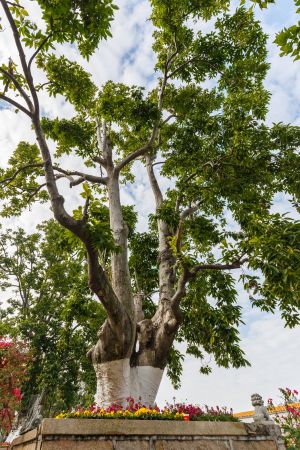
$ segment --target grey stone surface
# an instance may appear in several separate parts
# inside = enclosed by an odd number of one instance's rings
[[[33,430],[19,437],[13,441],[12,450],[285,450],[279,428],[275,425],[271,426],[261,423],[248,424],[224,422],[184,422],[162,421],[133,421],[111,420],[71,419],[62,420],[46,419],[37,430]]]
[[[230,450],[229,442],[216,440],[208,441],[210,440],[180,441],[170,441],[164,440],[156,443],[155,450]]]
[[[267,441],[259,440],[261,441],[233,441],[233,450],[277,450],[277,446],[276,443],[277,442],[265,440]]]
[[[219,436],[223,435],[230,436],[236,436],[247,435],[245,424],[234,422],[194,422],[150,420],[149,421],[131,420],[85,419],[43,419],[40,434],[45,435],[117,435],[134,436],[145,435],[149,436],[154,435],[163,435],[174,436],[178,435],[197,436]]]
[[[116,441],[116,443],[115,450],[149,450],[149,441],[144,441],[140,440],[138,441]]]
[[[41,450],[114,450],[113,446],[111,441],[83,441],[63,440],[58,441],[46,441],[42,443]]]

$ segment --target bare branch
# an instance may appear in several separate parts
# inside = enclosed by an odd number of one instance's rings
[[[189,273],[187,268],[183,266],[183,272],[180,277],[178,281],[178,283],[176,291],[171,300],[172,305],[174,306],[178,306],[180,302],[180,301],[186,294],[186,285],[189,279]]]
[[[178,282],[177,289],[172,299],[172,303],[174,306],[179,304],[181,299],[185,296],[186,292],[186,286],[189,281],[195,279],[197,275],[200,271],[209,270],[232,270],[241,268],[243,264],[244,264],[248,261],[248,257],[243,259],[240,259],[230,264],[206,264],[198,265],[194,266],[191,270],[185,266],[183,267],[183,271],[180,277]]]
[[[96,122],[97,143],[98,147],[99,155],[92,160],[97,163],[101,166],[105,168],[107,167],[107,161],[102,156],[104,152],[104,149],[106,145],[106,125],[104,120],[103,124],[104,128],[103,133],[103,137],[102,139],[101,132],[101,125],[97,116],[95,120]],[[102,169],[101,172],[102,174]]]
[[[28,95],[22,87],[15,77],[12,72],[7,71],[4,69],[0,67],[0,72],[1,72],[10,80],[11,80],[14,85],[26,102],[28,106],[30,111],[32,112],[34,108],[33,107],[31,100]]]
[[[153,168],[155,165],[160,165],[165,163],[167,161],[161,161],[153,163],[152,164]]]
[[[21,41],[20,35],[17,28],[16,24],[9,8],[6,0],[0,0],[2,6],[11,28],[12,29],[14,38],[19,55],[24,75],[28,84],[34,103],[35,109],[35,113],[38,114],[39,112],[39,104],[38,99],[34,85],[31,73],[28,67],[24,50]]]
[[[35,88],[37,92],[41,90],[42,89],[44,89],[42,88],[52,83],[49,81],[44,83],[43,83],[36,86],[35,87]]]
[[[10,184],[18,175],[20,173],[27,170],[28,169],[35,168],[39,168],[43,167],[43,163],[36,163],[34,164],[29,164],[22,167],[17,170],[16,171],[11,177],[7,177],[6,179],[0,180],[0,184],[6,184],[4,183]]]
[[[176,249],[178,253],[180,253],[180,249],[181,247],[184,230],[184,223],[186,218],[199,209],[200,205],[201,204],[193,206],[187,208],[181,213],[179,222],[176,234]]]
[[[146,145],[138,149],[126,157],[119,163],[117,165],[115,168],[115,172],[118,173],[128,164],[141,156],[145,155],[149,150],[151,150],[157,136],[158,132],[158,128],[156,126],[153,130],[152,134],[150,139]]]
[[[227,264],[217,264],[219,263],[213,264],[207,264],[197,265],[193,267],[190,271],[190,274],[192,278],[200,271],[207,270],[229,270],[238,269],[242,267],[242,265],[248,262],[248,257],[244,259],[235,261],[235,262]]]
[[[28,110],[23,106],[19,103],[3,94],[0,93],[0,99],[1,99],[12,105],[23,112],[31,118],[32,118],[32,115],[30,111]]]
[[[168,116],[162,123],[163,125],[169,122],[172,118],[176,118],[177,117],[176,114],[172,114]]]
[[[106,163],[104,159],[100,157],[96,156],[98,157],[94,157],[92,160],[97,163],[101,165],[105,168],[106,167]]]
[[[179,70],[186,66],[191,64],[200,59],[201,59],[201,56],[196,56],[194,57],[189,59],[185,61],[177,67],[168,75],[168,79],[173,77]],[[206,60],[202,60],[202,63],[216,70],[216,68],[211,62]],[[222,73],[221,70],[220,73]]]
[[[44,184],[38,186],[38,187],[34,189],[32,193],[31,193],[27,199],[27,203],[29,204],[35,195],[44,187],[46,187],[46,183],[42,183]]]
[[[188,208],[187,208],[182,212],[180,216],[180,220],[183,221],[189,216],[193,213],[197,211],[199,209],[200,205],[199,203],[198,205],[192,206]]]
[[[151,186],[155,199],[156,204],[156,208],[160,207],[163,201],[163,196],[156,177],[153,168],[152,162],[152,158],[151,157],[147,155],[146,158],[146,166]]]
[[[86,199],[86,201],[84,207],[82,221],[83,223],[87,223],[88,219],[88,211],[90,203],[90,198],[89,195]]]
[[[29,60],[28,65],[28,69],[30,72],[31,68],[31,65],[33,61],[38,54],[42,49],[44,45],[48,42],[48,40],[52,37],[53,33],[52,32],[47,36],[46,36],[37,49],[33,54]]]
[[[75,186],[85,181],[88,181],[94,183],[107,185],[107,178],[104,178],[91,175],[76,171],[68,171],[61,168],[57,166],[53,166],[53,169],[61,174],[60,176],[56,175],[55,178],[57,180],[64,177],[70,179],[70,187]],[[0,184],[6,184],[4,183],[10,184],[18,175],[20,173],[29,169],[36,168],[43,168],[45,163],[36,163],[34,164],[29,164],[24,166],[20,168],[10,177],[0,180]],[[77,176],[81,177],[77,180],[74,180],[71,176]]]
[[[85,181],[88,181],[96,184],[100,184],[107,185],[107,180],[109,180],[105,177],[100,177],[85,173],[77,171],[71,171],[63,169],[55,165],[53,165],[53,170],[63,174],[68,178],[69,177],[76,176],[81,177],[77,180],[72,180],[71,178],[70,187],[71,187],[75,186]]]
[[[17,8],[25,9],[23,6],[17,3],[11,2],[12,1],[7,1],[6,3],[14,7],[19,7]]]

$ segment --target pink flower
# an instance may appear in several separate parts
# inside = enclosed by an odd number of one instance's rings
[[[293,390],[293,392],[296,396],[297,395],[299,394],[297,390]]]

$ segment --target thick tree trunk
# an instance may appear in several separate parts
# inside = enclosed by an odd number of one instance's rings
[[[124,406],[127,404],[128,397],[133,398],[138,401],[147,406],[154,405],[155,400],[163,374],[163,370],[159,368],[148,366],[141,366],[131,367],[129,358],[94,365],[97,378],[97,391],[95,399],[98,406],[106,407],[114,403]]]

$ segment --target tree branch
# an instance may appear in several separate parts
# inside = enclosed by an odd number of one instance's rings
[[[42,183],[44,184],[40,185],[35,189],[33,191],[29,196],[27,199],[27,204],[29,204],[35,195],[44,187],[46,187],[46,183]]]
[[[34,108],[30,98],[29,97],[25,91],[16,79],[13,74],[0,67],[0,72],[2,72],[5,76],[11,80],[26,102],[28,106],[30,111],[32,112]]]
[[[43,167],[43,163],[36,163],[34,164],[29,164],[22,167],[17,170],[16,171],[11,177],[8,177],[2,180],[0,180],[0,184],[6,184],[4,183],[10,184],[18,175],[20,173],[30,168],[41,168]]]
[[[188,65],[202,58],[200,57],[202,56],[196,56],[194,57],[189,59],[184,62],[177,67],[168,75],[168,79],[173,77],[179,70]],[[216,67],[210,62],[205,60],[201,61],[206,65],[216,70]],[[220,73],[222,73],[221,70]]]
[[[51,31],[50,34],[44,38],[44,39],[38,47],[36,51],[33,54],[29,60],[28,65],[28,70],[31,71],[31,65],[33,61],[38,54],[41,50],[43,47],[52,36],[53,34]]]
[[[241,260],[238,260],[235,262],[227,264],[218,264],[220,263],[212,264],[203,264],[194,266],[190,271],[190,274],[193,278],[199,271],[208,270],[229,270],[238,269],[242,267],[242,265],[248,262],[248,258],[245,258]]]
[[[10,6],[17,7],[23,9],[25,9],[22,5],[9,1],[7,1],[7,4],[12,5]]]
[[[120,162],[116,165],[115,169],[114,169],[116,173],[118,173],[127,165],[141,156],[145,155],[152,147],[154,143],[157,136],[158,130],[156,126],[153,130],[151,137],[147,144],[130,154],[126,157]]]
[[[150,183],[155,199],[156,204],[156,208],[160,207],[163,201],[163,196],[156,177],[154,171],[152,163],[152,159],[151,157],[147,155],[146,158],[146,166],[149,179]]]
[[[28,68],[25,53],[22,46],[20,35],[13,17],[7,4],[6,0],[0,0],[2,6],[11,28],[12,29],[14,38],[19,55],[24,75],[28,84],[34,103],[35,109],[35,113],[39,115],[39,104],[38,99],[30,70]]]
[[[157,137],[159,129],[159,122],[154,126],[151,137],[147,144],[134,152],[130,154],[121,161],[115,168],[115,172],[118,173],[128,164],[134,160],[146,154],[152,148],[155,141]],[[170,56],[166,62],[165,67],[162,83],[158,99],[158,104],[159,110],[161,113],[162,109],[163,98],[168,79],[168,74],[169,66],[173,59],[178,53],[177,44],[176,45],[176,49],[174,53]],[[171,117],[167,119],[168,121]]]
[[[55,165],[53,165],[53,170],[63,174],[67,177],[77,176],[80,177],[78,180],[71,180],[70,184],[70,188],[71,187],[75,186],[85,181],[88,181],[96,184],[100,184],[107,185],[108,178],[104,177],[100,177],[85,173],[77,171],[71,171],[63,169]]]
[[[162,123],[163,125],[169,122],[169,120],[173,119],[171,118],[175,118],[177,117],[176,114],[170,114]]]
[[[0,93],[0,99],[1,99],[14,106],[18,109],[25,113],[27,115],[31,118],[32,118],[32,115],[30,111],[28,110],[23,106],[19,103],[3,94]]]
[[[106,168],[106,163],[104,159],[98,156],[96,158],[95,156],[92,160],[94,161],[92,162],[95,162],[101,165],[105,168]]]
[[[180,249],[181,247],[184,229],[184,223],[186,218],[190,215],[195,212],[199,209],[200,205],[198,205],[191,207],[187,208],[181,213],[179,222],[176,234],[176,249],[178,253],[180,253]]]
[[[195,279],[198,273],[198,272],[206,270],[232,270],[241,268],[243,264],[245,264],[248,260],[248,258],[244,258],[236,261],[230,264],[203,264],[194,266],[191,270],[185,266],[183,267],[183,271],[180,277],[178,282],[177,289],[172,299],[172,303],[174,306],[178,306],[181,300],[186,294],[186,284],[191,280]]]
[[[90,203],[90,197],[87,197],[86,200],[84,207],[82,221],[84,222],[82,223],[87,223],[88,219],[88,211]]]

